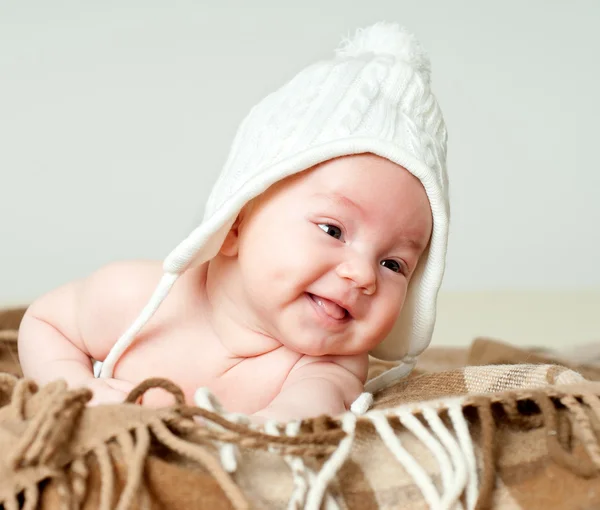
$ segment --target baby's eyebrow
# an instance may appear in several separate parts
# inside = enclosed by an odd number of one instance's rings
[[[336,192],[331,192],[329,193],[316,193],[314,196],[318,198],[323,198],[334,203],[335,205],[339,205],[343,207],[354,209],[362,216],[365,217],[367,212],[361,206],[351,199],[344,195],[340,193]]]
[[[412,251],[418,252],[422,252],[425,249],[428,244],[428,240],[424,243],[418,240],[416,240],[412,237],[404,237],[400,242],[401,246],[402,245],[408,246]]]
[[[394,246],[402,250],[407,249],[414,253],[423,253],[429,244],[429,238],[425,239],[417,233],[409,231],[401,234],[398,238],[395,238],[394,242]]]

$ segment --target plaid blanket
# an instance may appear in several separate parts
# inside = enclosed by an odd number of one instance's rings
[[[147,380],[132,392],[126,404],[88,408],[89,390],[70,390],[60,381],[39,388],[20,376],[14,341],[19,313],[0,314],[0,415],[0,501],[6,509],[26,508],[63,509],[188,508],[231,509],[252,508],[365,509],[495,509],[536,510],[600,508],[600,386],[593,361],[581,367],[548,352],[521,349],[489,339],[477,339],[469,349],[429,349],[412,376],[378,393],[373,409],[359,417],[350,413],[286,424],[269,423],[259,428],[249,426],[240,416],[227,414],[208,394],[205,408],[185,406],[180,388],[165,380]],[[157,385],[173,392],[179,404],[167,409],[149,409],[133,404],[142,393]],[[370,376],[375,376],[389,365],[373,361]]]

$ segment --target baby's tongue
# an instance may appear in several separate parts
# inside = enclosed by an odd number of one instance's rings
[[[319,306],[323,308],[326,313],[333,318],[338,319],[343,319],[346,313],[344,309],[335,303],[322,297],[314,296],[314,300]]]

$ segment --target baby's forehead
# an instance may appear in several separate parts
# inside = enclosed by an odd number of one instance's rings
[[[356,201],[364,200],[369,201],[381,195],[384,190],[398,189],[398,185],[404,188],[410,179],[418,181],[407,169],[387,159],[371,154],[359,154],[334,158],[288,176],[274,184],[266,194],[269,195],[273,192],[284,191],[292,191],[295,196],[297,191],[307,197],[326,198],[328,197],[341,203],[345,202],[347,198]]]

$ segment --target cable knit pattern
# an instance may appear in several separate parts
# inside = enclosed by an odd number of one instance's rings
[[[376,55],[367,59],[364,55],[359,58],[346,58],[318,63],[306,69],[279,90],[268,96],[252,110],[239,128],[227,162],[211,194],[205,213],[207,218],[249,181],[266,169],[282,162],[292,154],[347,137],[375,137],[403,146],[415,158],[434,168],[438,175],[445,173],[446,137],[441,112],[426,80],[412,69],[388,55]]]

